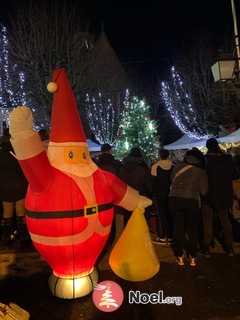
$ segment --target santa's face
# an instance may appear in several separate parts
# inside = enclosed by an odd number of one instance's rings
[[[64,172],[68,173],[82,177],[86,177],[92,175],[98,168],[94,162],[91,159],[89,152],[87,143],[75,143],[78,145],[73,145],[73,143],[54,143],[50,141],[48,148],[48,157],[50,162],[52,166]]]
[[[70,146],[68,147],[64,147],[63,149],[63,153],[64,161],[67,163],[76,165],[78,164],[82,164],[89,165],[91,159],[88,150],[89,149],[85,147],[75,146]]]

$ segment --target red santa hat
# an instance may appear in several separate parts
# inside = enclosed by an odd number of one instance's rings
[[[65,69],[63,68],[54,70],[53,75],[52,81],[48,85],[47,90],[54,93],[52,109],[51,122],[50,141],[55,143],[74,142],[86,143],[86,138],[83,129],[73,92],[68,79]]]

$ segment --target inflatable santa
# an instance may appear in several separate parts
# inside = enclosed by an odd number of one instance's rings
[[[38,133],[33,130],[33,118],[30,108],[23,106],[17,108],[10,113],[10,124],[11,142],[23,171],[29,183],[26,199],[26,221],[33,244],[41,255],[51,267],[53,272],[49,279],[49,286],[52,294],[58,297],[72,299],[86,295],[92,291],[94,283],[98,283],[98,272],[94,266],[108,238],[113,217],[113,205],[117,205],[131,211],[137,207],[145,208],[151,204],[151,200],[141,196],[138,192],[110,173],[99,169],[90,157],[86,140],[73,93],[66,74],[65,69],[56,69],[53,74],[53,78],[47,89],[54,94],[53,99],[50,138],[47,154]]]

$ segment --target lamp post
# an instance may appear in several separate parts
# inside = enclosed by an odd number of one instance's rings
[[[231,0],[232,13],[233,17],[234,29],[235,42],[237,58],[237,63],[238,77],[238,81],[239,79],[240,63],[240,56],[239,39],[238,30],[236,14],[236,9],[234,0]]]
[[[235,47],[234,54],[224,53],[220,54],[219,58],[214,64],[211,68],[215,82],[221,82],[222,88],[223,93],[235,93],[239,99],[240,97],[240,57],[239,40],[237,23],[236,14],[236,9],[235,5],[234,0],[231,0],[232,11],[234,28],[235,43]]]

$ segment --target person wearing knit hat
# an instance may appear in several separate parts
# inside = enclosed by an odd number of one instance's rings
[[[208,150],[205,156],[206,160],[206,169],[209,187],[206,196],[202,198],[202,206],[201,211],[202,219],[203,235],[200,243],[199,252],[206,257],[210,258],[210,247],[215,238],[222,231],[224,239],[219,239],[225,251],[229,256],[233,256],[233,240],[232,227],[229,218],[229,212],[233,204],[233,180],[239,179],[240,175],[235,165],[231,155],[225,153],[220,147],[216,139],[211,138],[206,141],[206,146]],[[219,225],[219,221],[221,230],[213,230],[213,225]],[[213,224],[213,219],[217,219],[216,224]]]
[[[102,250],[108,238],[113,217],[113,205],[118,205],[129,210],[134,210],[137,206],[143,209],[151,204],[151,200],[140,196],[138,192],[112,174],[99,169],[90,157],[86,138],[83,129],[75,100],[65,69],[54,70],[52,81],[48,86],[48,90],[53,93],[53,101],[49,145],[46,153],[38,132],[33,131],[33,116],[29,107],[23,106],[14,109],[10,114],[10,124],[11,142],[23,171],[29,183],[26,199],[26,220],[32,241],[37,250],[51,267],[53,272],[49,279],[49,286],[52,294],[60,298],[72,299],[87,295],[93,290],[93,284],[98,282],[98,273],[94,265]]]
[[[191,149],[193,150],[188,150],[185,155],[183,161],[189,164],[193,164],[198,167],[201,168],[205,169],[206,165],[206,160],[202,152],[198,149]]]

